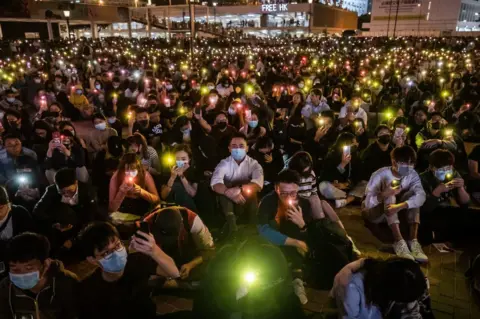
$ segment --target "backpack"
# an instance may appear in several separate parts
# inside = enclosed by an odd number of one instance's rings
[[[332,221],[326,218],[320,220],[316,220],[313,224],[309,225],[307,233],[307,244],[309,248],[306,263],[306,276],[307,282],[315,288],[320,289],[331,289],[333,285],[333,281],[336,274],[346,265],[356,259],[355,255],[353,251],[353,246],[344,229],[340,227],[338,223]]]

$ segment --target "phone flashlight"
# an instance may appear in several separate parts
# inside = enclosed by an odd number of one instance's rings
[[[24,185],[27,183],[27,179],[24,175],[20,175],[18,178],[18,180],[19,184]]]
[[[395,179],[393,181],[392,179],[391,186],[393,187],[397,187],[400,183],[400,181]]]
[[[351,147],[352,146],[346,145],[344,146],[343,147],[343,152],[345,156],[346,156],[350,155]]]

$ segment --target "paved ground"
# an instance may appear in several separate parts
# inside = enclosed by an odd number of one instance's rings
[[[431,287],[432,305],[437,319],[480,319],[480,304],[464,276],[464,272],[468,269],[471,257],[477,252],[465,249],[447,253],[440,253],[432,245],[424,248],[431,261],[423,267],[429,279]],[[354,240],[357,246],[365,256],[386,258],[391,255],[391,246],[375,237],[370,230],[366,228],[360,214],[359,205],[338,210],[338,213],[350,235]],[[182,298],[167,295],[155,297],[158,312],[165,314],[183,310],[189,310],[192,306],[192,299]],[[305,307],[306,311],[313,314],[321,312],[335,314],[329,303],[327,291],[316,291],[308,289],[309,302]],[[86,277],[93,269],[85,262],[70,268],[82,278]],[[85,136],[91,129],[91,122],[82,122],[76,125],[79,136]],[[472,145],[467,145],[467,150],[471,150]],[[480,249],[478,242],[475,247]]]

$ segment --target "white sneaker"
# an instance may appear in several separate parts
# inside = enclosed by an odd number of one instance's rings
[[[297,278],[293,280],[292,285],[293,283],[293,288],[295,293],[299,299],[302,305],[304,305],[308,303],[308,301],[303,281],[299,278]]]
[[[403,239],[393,244],[393,248],[395,252],[395,254],[399,257],[412,260],[416,260],[415,259],[412,255],[408,247],[406,242]]]
[[[339,200],[335,200],[335,207],[337,208],[341,208],[346,206],[347,204],[347,203],[346,199],[337,199]]]
[[[428,262],[428,258],[425,253],[424,253],[420,244],[417,239],[415,239],[411,241],[410,240],[409,245],[411,253],[415,260],[421,263],[426,263]]]

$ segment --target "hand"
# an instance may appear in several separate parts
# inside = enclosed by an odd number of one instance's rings
[[[198,114],[194,112],[194,117],[198,120],[202,119],[202,113],[201,109],[199,114]]]
[[[342,156],[341,165],[344,167],[348,165],[350,163],[351,159],[351,155],[343,153]]]
[[[142,189],[139,185],[135,184],[133,184],[132,189],[131,188],[133,194],[139,196],[141,193]]]
[[[322,126],[317,129],[314,139],[318,142],[321,138],[325,136],[328,131],[328,128],[324,126]]]
[[[358,130],[354,133],[358,136],[362,135],[365,131],[363,127],[362,127],[358,129]]]
[[[421,146],[424,148],[432,148],[438,145],[439,144],[441,144],[441,140],[435,139],[431,139],[433,140],[428,140]]]
[[[180,177],[182,177],[187,169],[189,168],[189,163],[184,163],[183,167],[179,168],[177,168],[177,175]]]
[[[239,205],[242,205],[246,203],[246,200],[242,194],[241,193],[231,198],[230,199],[235,203]]]
[[[138,236],[133,236],[129,247],[137,251],[153,258],[153,256],[157,255],[161,250],[159,246],[156,244],[154,236],[150,233],[148,234],[141,231],[137,231]]]
[[[176,166],[172,166],[170,170],[171,174],[171,178],[174,179],[178,176],[178,171]]]
[[[305,221],[304,221],[301,207],[293,205],[290,205],[286,212],[287,220],[291,221],[301,229],[305,227]]]
[[[49,150],[52,151],[56,148],[59,147],[59,143],[58,145],[53,139],[49,142]]]
[[[132,188],[134,186],[125,182],[124,181],[120,187],[120,191],[123,193],[126,193],[130,191]]]
[[[63,226],[59,223],[55,223],[55,224],[51,226],[61,232],[65,232],[73,228],[73,225],[69,224],[65,226]]]
[[[265,163],[271,163],[273,161],[273,157],[271,155],[265,154],[264,159],[265,159]]]
[[[387,206],[387,210],[386,215],[389,216],[393,215],[397,213],[403,209],[403,204],[391,204]]]
[[[464,180],[461,178],[455,178],[446,185],[448,185],[452,188],[460,188],[464,187]]]
[[[295,247],[296,246],[298,252],[303,256],[305,256],[308,252],[308,248],[307,244],[303,241],[298,240],[297,239]]]
[[[440,183],[432,192],[433,195],[437,197],[439,197],[442,193],[449,192],[453,187],[453,185],[449,183],[445,184],[446,183]]]
[[[338,180],[337,183],[334,183],[334,186],[339,189],[341,190],[345,190],[349,188],[350,184],[348,182],[346,183],[338,183]]]
[[[386,189],[382,192],[382,196],[383,198],[387,198],[398,195],[401,191],[401,190],[400,186],[393,187],[389,186],[388,185],[387,189]]]
[[[194,267],[189,263],[182,265],[180,269],[180,278],[184,280],[188,278],[191,271]]]
[[[237,194],[241,193],[241,189],[238,187],[232,187],[227,189],[224,194],[225,196],[231,199],[231,198],[236,196]]]
[[[69,157],[71,156],[71,152],[68,148],[67,149],[65,145],[61,144],[58,147],[59,151],[65,155],[65,156]]]

